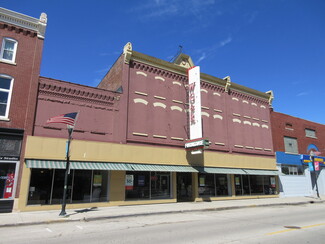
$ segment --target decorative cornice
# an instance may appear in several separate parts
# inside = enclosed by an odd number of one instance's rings
[[[62,81],[53,80],[46,78],[41,78],[39,85],[39,94],[43,95],[47,95],[53,97],[63,97],[69,99],[80,100],[80,101],[109,106],[113,106],[115,102],[118,98],[115,93],[109,91],[96,88],[79,85]]]
[[[125,62],[131,64],[131,61],[136,64],[140,65],[140,63],[145,64],[153,68],[164,69],[160,72],[169,72],[183,76],[187,79],[187,68],[150,56],[137,52],[129,48],[125,55]],[[236,90],[253,96],[268,101],[270,98],[270,94],[265,93],[231,82],[231,90]],[[225,88],[229,88],[229,84],[227,85],[227,81],[201,72],[201,81],[209,83],[216,84]]]
[[[44,13],[41,14],[40,19],[38,19],[9,10],[8,9],[0,8],[0,21],[6,23],[21,27],[25,29],[31,30],[36,32],[38,37],[38,38],[43,39],[45,38],[45,34],[47,23],[47,15]]]

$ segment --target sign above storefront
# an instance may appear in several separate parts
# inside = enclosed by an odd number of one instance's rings
[[[190,140],[202,138],[202,131],[201,110],[201,99],[200,78],[200,68],[199,66],[195,66],[189,69],[188,70],[188,78],[189,82],[188,86],[189,104],[189,119],[190,135]]]
[[[15,156],[0,156],[0,161],[18,161],[19,159],[19,157]]]

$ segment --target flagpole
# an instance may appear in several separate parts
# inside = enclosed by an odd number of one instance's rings
[[[61,212],[60,212],[59,216],[65,216],[66,214],[65,207],[66,209],[66,199],[68,183],[68,177],[70,169],[70,149],[71,137],[73,130],[73,126],[69,126],[69,125],[67,126],[68,130],[68,137],[66,153],[66,166],[64,182],[64,186],[63,195]]]

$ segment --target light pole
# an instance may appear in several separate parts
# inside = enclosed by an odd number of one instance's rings
[[[320,198],[319,193],[317,181],[317,174],[315,166],[315,162],[314,155],[315,155],[313,151],[311,151],[310,154],[310,159],[312,162],[313,167],[314,171],[315,185],[316,187],[317,197]]]
[[[65,173],[64,184],[63,195],[61,212],[60,212],[59,216],[65,216],[66,214],[65,207],[66,209],[66,200],[68,180],[68,176],[70,172],[70,154],[69,154],[70,149],[71,137],[73,130],[73,126],[69,126],[69,125],[67,126],[68,130],[68,138],[66,152],[66,168]]]

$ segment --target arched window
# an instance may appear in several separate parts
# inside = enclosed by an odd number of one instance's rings
[[[14,79],[11,77],[6,75],[0,74],[0,119],[7,119],[9,114],[9,110],[12,92],[13,83]]]
[[[15,63],[16,54],[18,42],[15,40],[14,39],[5,37],[3,40],[2,44],[0,57],[1,61],[12,63]]]

